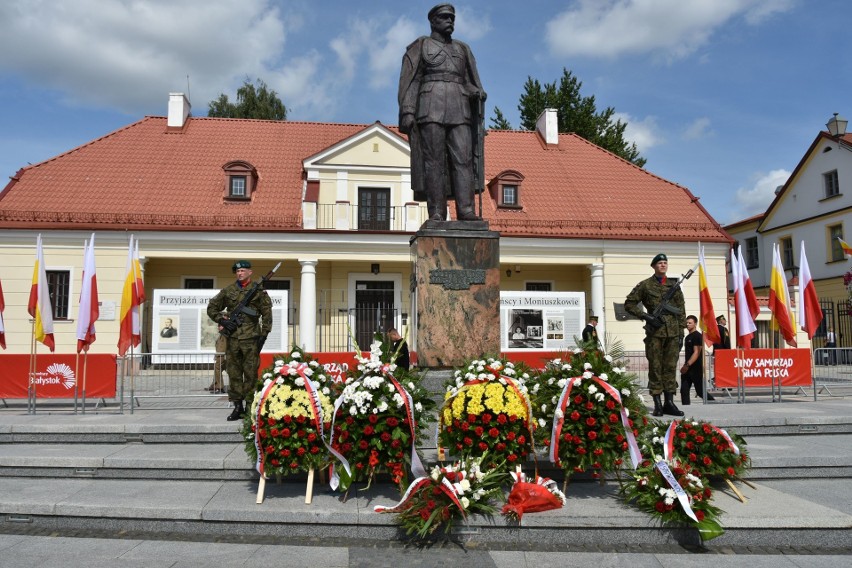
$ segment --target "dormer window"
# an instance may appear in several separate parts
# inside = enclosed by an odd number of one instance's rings
[[[228,201],[250,201],[253,193],[257,188],[257,182],[258,178],[256,170],[251,164],[243,161],[234,161],[228,163],[223,166],[225,177],[224,198]]]
[[[504,206],[518,206],[518,187],[515,185],[506,185],[502,185],[501,188],[502,198],[500,204]]]
[[[241,176],[235,175],[230,177],[230,186],[229,197],[236,198],[246,198],[246,176]]]
[[[506,170],[494,177],[488,185],[489,191],[492,197],[496,202],[497,206],[503,208],[518,209],[522,209],[521,196],[521,186],[524,176],[515,170]]]

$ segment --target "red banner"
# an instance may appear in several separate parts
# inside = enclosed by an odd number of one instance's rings
[[[767,387],[780,382],[780,386],[812,386],[811,361],[811,351],[807,349],[751,349],[745,350],[727,349],[715,351],[715,384],[717,388],[737,388],[740,372],[743,378],[745,387]]]
[[[76,384],[78,396],[82,396],[84,365],[86,359],[86,396],[90,398],[114,398],[116,394],[116,354],[90,354],[86,357],[69,354],[39,354],[36,359],[35,389],[37,398],[73,398]],[[0,354],[0,399],[27,399],[30,355],[22,354]],[[78,363],[80,368],[74,368]]]

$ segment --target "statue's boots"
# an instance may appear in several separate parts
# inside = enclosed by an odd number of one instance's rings
[[[669,392],[665,392],[664,395],[665,401],[662,410],[664,414],[675,416],[684,416],[684,412],[678,409],[675,405],[673,401],[673,397],[674,393]]]

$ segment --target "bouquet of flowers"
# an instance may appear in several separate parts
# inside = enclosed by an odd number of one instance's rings
[[[242,431],[246,441],[246,451],[262,475],[279,477],[300,471],[323,467],[328,462],[327,450],[324,444],[324,432],[330,426],[333,410],[331,399],[331,380],[326,377],[320,364],[295,346],[290,353],[274,356],[273,365],[262,372],[263,386],[255,395],[251,408],[244,419]]]
[[[488,467],[500,467],[507,468],[524,461],[532,450],[534,424],[525,382],[530,376],[525,372],[518,373],[512,363],[504,360],[489,358],[484,360],[474,360],[463,370],[456,370],[454,376],[447,385],[445,401],[439,415],[439,449],[444,448],[459,456],[492,456]]]
[[[375,512],[393,512],[398,513],[396,521],[405,529],[407,535],[416,534],[419,538],[424,538],[442,528],[447,534],[456,522],[467,519],[468,514],[493,515],[497,509],[492,502],[503,497],[501,485],[505,475],[499,468],[482,471],[482,458],[473,458],[443,467],[437,466],[432,468],[430,475],[417,478],[406,491],[398,505],[391,507],[375,506]]]
[[[599,478],[602,471],[617,471],[627,455],[636,465],[641,457],[636,439],[640,429],[647,425],[646,410],[633,379],[624,368],[612,364],[612,357],[597,350],[583,350],[578,347],[570,358],[550,360],[531,388],[534,407],[539,414],[539,426],[548,426],[540,428],[537,441],[548,447],[551,461],[564,469],[567,479],[573,474],[592,470],[593,478]]]
[[[663,523],[690,524],[698,529],[702,540],[709,540],[725,532],[719,522],[721,510],[711,504],[712,491],[706,479],[702,477],[700,472],[684,462],[662,460],[655,462],[646,459],[632,474],[632,480],[622,486],[621,490],[627,501],[634,504],[641,510],[658,519]]]
[[[566,502],[565,495],[558,488],[556,482],[549,478],[544,478],[536,474],[532,481],[527,481],[526,475],[522,471],[518,465],[516,471],[510,474],[514,482],[508,497],[508,501],[502,510],[502,514],[511,520],[520,523],[524,512],[539,512],[561,508]]]
[[[649,433],[651,451],[656,454],[662,453],[667,459],[676,459],[689,464],[707,477],[720,477],[728,479],[741,478],[750,466],[750,460],[747,453],[745,440],[736,433],[729,433],[709,422],[692,420],[676,420],[667,425],[662,422],[655,421]]]
[[[409,465],[416,475],[426,474],[415,448],[416,442],[425,430],[424,424],[432,419],[431,414],[435,404],[426,389],[421,386],[419,375],[409,373],[382,359],[395,356],[383,347],[381,335],[377,334],[371,348],[369,357],[358,357],[358,366],[346,380],[342,391],[336,400],[332,447],[346,457],[352,467],[351,476],[341,476],[340,487],[345,491],[352,482],[367,479],[369,486],[376,472],[384,471],[389,473],[393,481],[404,488],[408,470]]]

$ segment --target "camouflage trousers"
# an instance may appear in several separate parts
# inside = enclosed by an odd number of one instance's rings
[[[253,400],[260,361],[256,340],[251,338],[238,340],[231,338],[228,342],[226,360],[226,369],[229,378],[228,397],[230,401],[244,400],[250,403]]]
[[[678,390],[676,375],[682,340],[681,336],[671,337],[658,337],[645,337],[645,351],[649,366],[648,377],[648,388],[651,395],[658,395],[664,392],[673,393]]]

